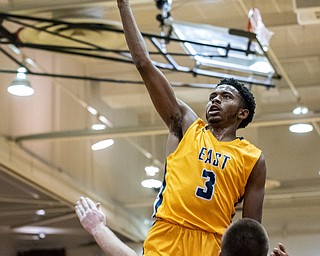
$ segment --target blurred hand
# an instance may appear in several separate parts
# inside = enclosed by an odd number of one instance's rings
[[[274,251],[270,253],[270,256],[290,256],[287,253],[283,244],[279,243],[278,246],[280,248],[276,248],[272,250]]]
[[[80,198],[76,203],[75,210],[80,222],[84,228],[86,230],[92,235],[99,228],[106,225],[106,218],[105,214],[101,211],[100,207],[100,203],[95,204],[90,198],[86,197],[80,197]]]

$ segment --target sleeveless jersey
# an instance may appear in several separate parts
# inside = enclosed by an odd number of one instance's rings
[[[205,123],[199,117],[188,129],[174,152],[167,157],[163,184],[157,197],[154,204],[154,216],[185,227],[193,229],[198,229],[222,235],[226,229],[230,224],[235,212],[235,205],[243,198],[247,181],[253,168],[261,154],[262,151],[246,140],[238,138],[229,142],[219,142],[210,131],[206,129]]]

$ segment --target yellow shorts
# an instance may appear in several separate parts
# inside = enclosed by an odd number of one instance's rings
[[[220,250],[221,240],[221,236],[217,234],[207,232],[200,230],[186,228],[179,225],[173,224],[163,220],[157,220],[153,226],[152,226],[144,243],[144,255],[147,256],[211,256],[217,256]]]

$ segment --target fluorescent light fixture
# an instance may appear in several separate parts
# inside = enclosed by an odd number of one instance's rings
[[[162,182],[160,180],[152,179],[146,179],[142,181],[141,184],[143,187],[148,188],[160,188],[162,186]]]
[[[92,130],[102,130],[106,129],[106,125],[104,124],[93,124],[91,127]]]
[[[249,32],[214,26],[203,24],[198,24],[173,21],[172,23],[173,31],[179,39],[198,42],[209,45],[192,44],[188,42],[182,43],[187,53],[192,54],[198,66],[206,66],[226,70],[232,70],[252,74],[260,75],[268,77],[272,77],[275,71],[262,48],[255,37],[252,38],[253,33],[249,34]],[[257,54],[248,53],[248,50],[249,50]],[[233,50],[231,49],[239,49],[239,51]]]
[[[21,54],[21,53],[20,49],[16,47],[16,46],[12,44],[8,44],[8,46],[14,53],[18,55]]]
[[[26,74],[27,70],[23,67],[21,67],[17,69],[18,72],[15,79],[13,80],[7,89],[8,92],[13,95],[20,96],[30,96],[34,94],[34,90],[31,85],[27,79],[27,75]]]
[[[146,175],[149,176],[154,176],[159,172],[159,168],[155,166],[146,166],[145,169]]]
[[[294,133],[304,133],[311,132],[313,130],[313,126],[309,124],[294,124],[289,127],[289,130]]]
[[[33,66],[37,66],[36,65],[35,61],[31,58],[26,58],[25,61],[29,64]]]
[[[100,121],[110,127],[113,127],[113,125],[105,116],[99,115],[98,118]]]
[[[32,234],[42,234],[40,233],[49,234],[57,234],[66,233],[64,229],[62,228],[49,227],[39,226],[21,226],[23,227],[14,228],[13,231],[17,233]]]
[[[293,114],[298,115],[303,115],[308,113],[309,111],[307,107],[303,106],[300,106],[296,107],[294,110],[293,108],[293,112],[292,110]]]
[[[97,115],[98,113],[98,111],[94,108],[90,106],[87,106],[87,108],[88,112],[89,112],[93,115]]]
[[[114,144],[114,140],[112,139],[106,139],[108,140],[103,140],[96,143],[91,146],[91,149],[94,151],[104,149],[108,147],[109,147]]]

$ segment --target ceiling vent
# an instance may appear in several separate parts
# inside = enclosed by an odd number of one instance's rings
[[[294,10],[297,15],[297,20],[300,25],[304,25],[315,24],[320,23],[320,0],[293,0],[293,4]]]

